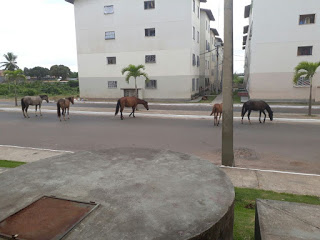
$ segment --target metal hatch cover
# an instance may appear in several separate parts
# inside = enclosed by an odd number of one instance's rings
[[[0,238],[23,240],[60,240],[98,206],[98,204],[93,202],[82,202],[48,196],[44,196],[29,205],[6,218],[0,222]]]

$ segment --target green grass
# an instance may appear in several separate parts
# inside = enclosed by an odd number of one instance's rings
[[[26,163],[24,162],[10,161],[4,160],[0,160],[0,167],[5,168],[14,168],[22,165]]]
[[[251,189],[239,188],[235,188],[236,197],[235,204],[234,234],[234,239],[239,240],[249,240],[254,239],[254,234],[255,212],[255,201],[257,198],[262,199],[280,200],[283,201],[303,203],[311,204],[320,205],[320,197],[310,196],[298,195],[282,193],[278,193],[270,191]],[[253,209],[247,208],[252,205]]]
[[[208,96],[208,99],[206,100],[202,100],[198,102],[200,103],[210,103],[217,97],[215,96]]]
[[[238,91],[234,91],[236,92],[233,92],[233,102],[235,103],[239,103],[237,104],[241,103],[241,98],[242,97],[238,96]]]

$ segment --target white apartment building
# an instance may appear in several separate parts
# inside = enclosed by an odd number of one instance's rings
[[[223,44],[222,39],[218,37],[219,35],[218,31],[216,29],[212,28],[211,27],[210,36],[210,44],[211,48],[210,55],[210,71],[209,73],[210,75],[209,79],[210,83],[210,88],[211,92],[215,92],[216,94],[222,91],[222,70],[223,64],[222,66],[223,58]]]
[[[121,74],[121,70],[131,64],[138,65],[142,64],[146,67],[145,72],[149,75],[150,83],[145,83],[144,78],[136,79],[140,98],[151,99],[174,99],[189,100],[192,95],[198,92],[201,84],[200,80],[200,39],[201,33],[200,20],[201,16],[200,3],[208,0],[128,0],[124,1],[114,0],[66,0],[74,5],[75,17],[80,94],[84,98],[106,98],[113,99],[134,94],[134,79],[131,78],[129,84],[125,81],[125,76]],[[210,29],[208,20],[207,32],[210,37]]]
[[[247,83],[247,88],[251,99],[262,99],[276,101],[307,101],[309,97],[309,92],[310,82],[306,79],[301,78],[295,86],[293,83],[294,69],[301,61],[320,62],[320,0],[253,0],[251,5],[247,6],[245,10],[245,17],[249,17],[249,26],[244,27],[244,33],[249,33],[243,37],[246,52],[245,63],[245,80]],[[313,99],[320,102],[320,69],[313,80]]]

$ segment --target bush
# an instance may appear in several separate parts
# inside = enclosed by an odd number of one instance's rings
[[[24,91],[23,89],[23,93],[22,91],[23,95],[28,96],[33,96],[37,95],[37,91],[33,89],[25,89]]]
[[[68,86],[72,88],[75,87],[79,87],[79,81],[76,81],[72,80],[68,82]]]

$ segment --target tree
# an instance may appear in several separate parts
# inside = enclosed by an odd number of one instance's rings
[[[0,67],[5,67],[5,70],[8,70],[13,71],[17,69],[18,69],[17,62],[16,63],[17,56],[12,53],[13,52],[8,52],[8,53],[3,55],[4,57],[7,61],[5,62],[1,62],[0,64],[3,64]]]
[[[37,66],[38,67],[35,67],[31,69],[29,69],[29,75],[32,77],[37,77],[37,80],[41,80],[44,77],[50,74],[50,73],[49,69]]]
[[[320,65],[320,62],[316,62],[316,63],[304,61],[302,62],[300,62],[295,68],[295,74],[293,80],[293,81],[296,85],[297,83],[300,78],[300,77],[304,77],[310,81],[310,85],[309,104],[308,115],[311,116],[312,106],[312,81],[317,69]]]
[[[127,72],[126,78],[125,79],[128,84],[129,82],[130,77],[133,77],[135,80],[135,96],[138,97],[138,91],[137,87],[136,78],[139,77],[143,76],[145,77],[145,81],[148,82],[149,80],[148,75],[145,73],[141,71],[141,69],[145,70],[145,66],[144,65],[140,65],[136,66],[131,64],[127,67],[122,69],[122,75],[123,75]]]
[[[58,77],[61,77],[63,81],[64,80],[69,76],[71,72],[69,68],[63,65],[53,65],[50,69],[50,75]]]
[[[18,106],[17,101],[17,81],[20,80],[25,80],[26,78],[21,69],[17,69],[19,70],[10,71],[12,70],[6,70],[4,73],[5,78],[9,81],[12,81],[14,83],[15,99],[15,106]]]

